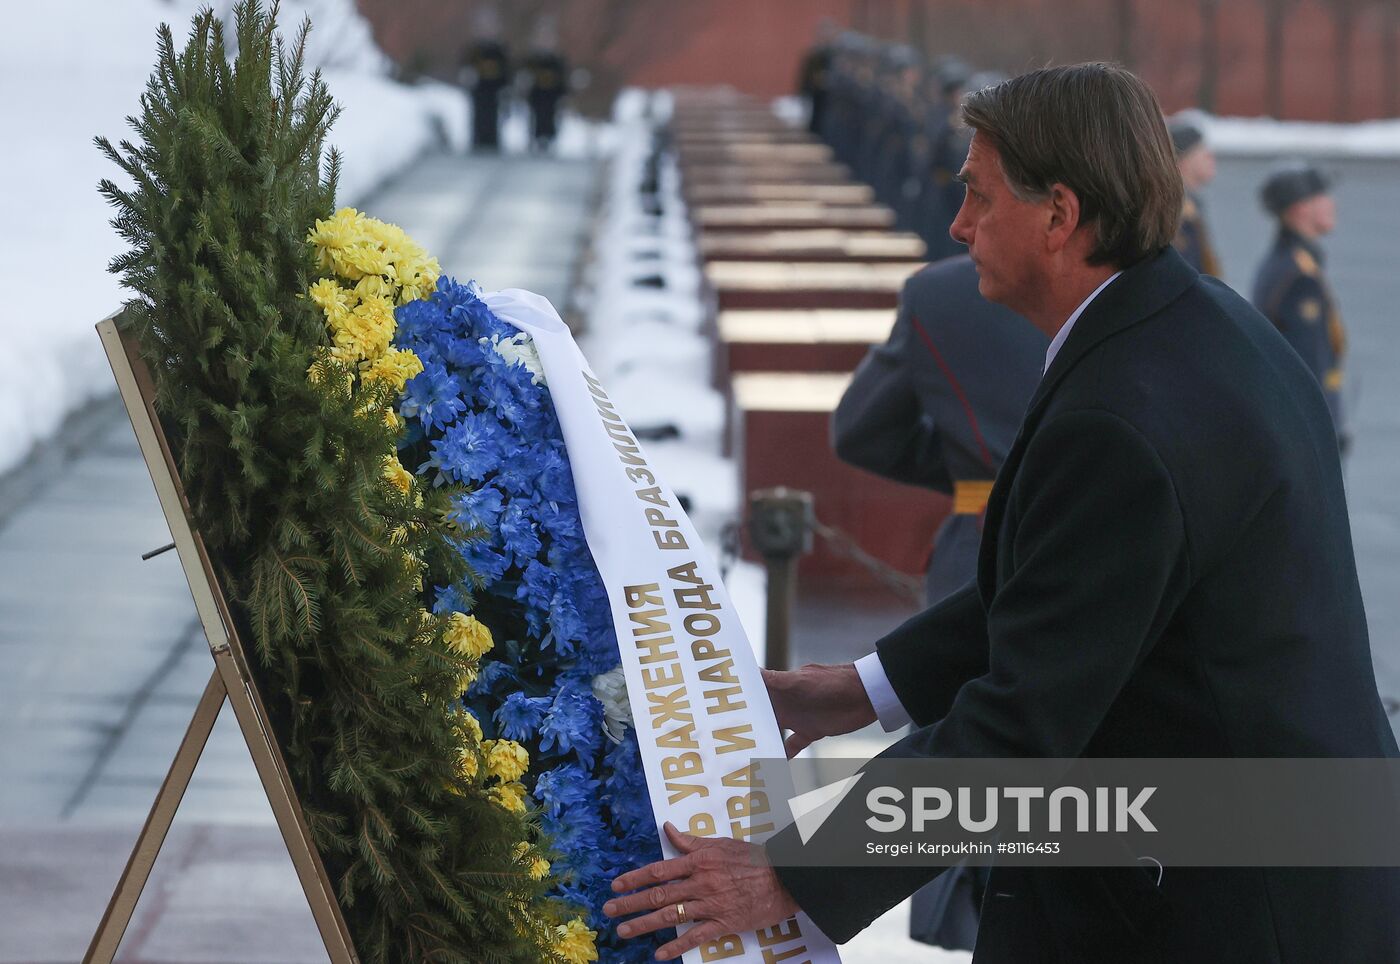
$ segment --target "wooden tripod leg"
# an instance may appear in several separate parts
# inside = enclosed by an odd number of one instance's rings
[[[84,958],[84,964],[110,964],[116,954],[195,768],[227,695],[225,684],[216,667],[207,685],[107,908]]]

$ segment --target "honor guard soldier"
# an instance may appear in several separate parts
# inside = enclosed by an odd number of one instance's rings
[[[879,190],[879,169],[883,160],[887,136],[895,129],[900,108],[899,79],[903,66],[898,45],[882,44],[876,48],[874,60],[874,77],[870,92],[871,108],[864,114],[854,171],[860,180]]]
[[[1049,339],[1022,317],[980,296],[977,270],[967,255],[937,261],[913,275],[905,284],[893,330],[886,343],[872,349],[857,370],[833,416],[832,433],[836,454],[844,461],[892,480],[944,492],[953,496],[953,511],[936,531],[925,583],[926,602],[931,606],[974,579],[983,513],[993,480],[1017,432],[1044,365]],[[916,940],[950,949],[972,949],[987,868],[966,867],[945,874],[913,896],[909,936]]]
[[[531,120],[531,150],[547,153],[559,131],[559,104],[568,93],[568,65],[557,48],[556,32],[552,21],[544,20],[536,31],[535,47],[525,59],[524,69],[526,89],[525,98]]]
[[[1334,229],[1336,214],[1330,179],[1314,166],[1297,160],[1275,168],[1263,183],[1259,196],[1265,209],[1277,220],[1278,230],[1274,244],[1261,264],[1254,284],[1253,301],[1256,308],[1270,319],[1311,369],[1322,386],[1344,455],[1351,445],[1345,421],[1341,396],[1346,338],[1336,301],[1323,273],[1324,256],[1319,240]]]
[[[953,125],[959,122],[958,112],[962,94],[971,72],[967,64],[955,58],[946,58],[935,65],[930,86],[923,130],[922,154],[924,167],[915,169],[915,176],[920,179],[922,189],[917,203],[920,212],[918,232],[928,247],[930,258],[935,259],[962,252],[962,246],[953,241],[948,233],[961,201],[949,208],[952,192],[949,187],[962,188],[953,179],[961,165],[962,157],[950,169],[946,149]]]
[[[1200,191],[1214,179],[1216,170],[1215,156],[1206,143],[1201,125],[1186,111],[1168,120],[1168,129],[1185,189],[1181,222],[1173,244],[1186,261],[1203,274],[1220,277],[1222,271],[1206,225]]]
[[[464,53],[463,64],[466,84],[470,92],[472,108],[472,147],[476,150],[496,151],[499,147],[500,93],[511,82],[507,49],[500,41],[487,36],[472,43]]]
[[[913,213],[907,201],[905,187],[909,177],[909,145],[915,135],[922,106],[919,99],[922,70],[919,55],[910,47],[902,45],[891,48],[889,58],[893,64],[887,113],[876,155],[872,184],[879,199],[897,213],[899,229],[909,229],[913,223]]]

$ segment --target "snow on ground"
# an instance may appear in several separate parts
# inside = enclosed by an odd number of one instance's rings
[[[1400,119],[1343,124],[1279,121],[1269,118],[1219,117],[1202,115],[1207,141],[1217,153],[1228,155],[1270,156],[1275,155],[1323,155],[1331,157],[1400,157]]]
[[[0,240],[0,284],[7,293],[0,319],[6,350],[0,354],[0,474],[20,462],[35,442],[53,435],[67,413],[114,386],[92,325],[120,305],[125,295],[105,266],[123,246],[107,222],[111,213],[96,191],[98,179],[120,174],[92,145],[93,136],[126,137],[125,117],[139,110],[139,97],[156,58],[156,25],[168,21],[181,44],[198,0],[121,0],[50,0],[10,6],[0,38],[0,90],[7,91],[0,117],[12,147],[0,154],[0,218],[7,228]],[[350,0],[283,0],[281,22],[284,34],[292,34],[305,11],[315,18],[310,51],[345,110],[330,139],[346,155],[341,201],[353,202],[439,140],[461,144],[468,121],[463,94],[446,85],[402,86],[383,76],[388,62],[373,46],[367,27]]]
[[[713,347],[701,330],[705,315],[697,253],[673,158],[662,159],[658,189],[654,195],[641,193],[656,124],[670,112],[669,96],[632,90],[621,95],[614,113],[608,181],[593,243],[594,260],[588,272],[587,325],[579,344],[628,423],[643,436],[642,447],[662,478],[688,503],[688,514],[711,553],[720,556],[731,526],[743,515],[737,466],[721,452],[726,399],[712,384]],[[756,563],[735,561],[724,581],[760,662],[764,659],[765,574]]]

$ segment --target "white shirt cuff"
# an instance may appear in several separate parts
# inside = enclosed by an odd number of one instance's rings
[[[877,653],[873,652],[853,662],[883,729],[887,732],[894,732],[913,723],[912,719],[902,704],[889,680]]]

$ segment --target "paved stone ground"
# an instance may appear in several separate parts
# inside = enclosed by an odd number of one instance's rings
[[[212,666],[176,559],[170,554],[142,564],[139,553],[168,541],[163,519],[122,411],[109,403],[87,412],[35,471],[0,481],[0,785],[0,964],[55,964],[79,960]],[[216,728],[119,959],[150,964],[298,964],[325,960],[236,727],[226,713]],[[1349,469],[1353,523],[1381,689],[1393,708],[1400,691],[1400,479],[1400,340],[1389,331],[1391,308],[1400,301],[1391,219],[1400,202],[1400,164],[1339,163],[1341,230],[1332,243],[1330,268],[1353,336],[1353,373],[1362,385],[1357,409],[1358,447]],[[363,205],[369,212],[401,224],[440,256],[447,270],[472,271],[487,287],[522,285],[566,304],[585,230],[596,171],[589,162],[517,158],[483,160],[446,157],[427,158],[414,172]],[[1231,283],[1244,288],[1268,241],[1268,227],[1253,202],[1262,162],[1227,160],[1207,199]],[[855,607],[808,597],[798,618],[798,660],[850,660],[908,614],[905,606],[872,598]],[[907,910],[889,914],[844,950],[845,960],[905,964],[948,964],[968,956],[938,952],[906,941]],[[869,756],[888,741],[882,733],[863,732],[824,750],[829,755]]]

